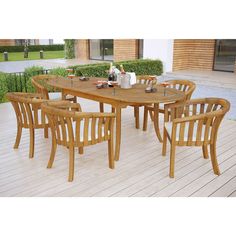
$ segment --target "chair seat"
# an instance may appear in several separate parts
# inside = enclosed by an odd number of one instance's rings
[[[196,141],[197,137],[198,122],[194,122],[192,138],[191,142],[192,141]],[[172,122],[165,122],[165,127],[170,137],[171,137],[172,131]],[[184,135],[184,141],[189,141],[188,138],[189,126],[189,122],[185,124]],[[176,133],[176,141],[179,141],[180,129],[180,124],[177,124]],[[203,125],[202,128],[201,136],[199,141],[204,141],[205,131],[205,125]],[[208,140],[210,139],[211,129],[211,127],[210,127],[208,135]]]

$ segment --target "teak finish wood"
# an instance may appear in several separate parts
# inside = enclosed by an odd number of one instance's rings
[[[17,149],[20,143],[21,136],[22,132],[22,128],[24,128],[29,129],[30,133],[30,142],[29,157],[33,159],[34,153],[34,140],[35,134],[34,130],[44,128],[44,134],[45,138],[48,138],[48,123],[46,122],[45,115],[41,110],[41,104],[47,100],[42,99],[42,94],[13,92],[14,93],[7,93],[6,96],[7,98],[11,103],[14,109],[16,115],[17,123],[17,134],[14,146],[15,149]]]
[[[48,80],[51,79],[62,79],[63,77],[55,75],[51,75],[45,74],[47,75],[41,75],[33,76],[31,80],[32,84],[36,90],[36,91],[38,94],[42,94],[43,98],[49,100],[49,92],[46,86],[45,86]],[[76,103],[76,96],[71,96],[62,92],[62,98],[63,100],[74,101],[72,102]]]
[[[157,89],[157,93],[145,93],[146,85],[140,84],[136,84],[130,89],[122,89],[119,87],[111,88],[97,89],[94,83],[99,80],[107,80],[104,78],[91,78],[87,81],[81,81],[77,78],[72,81],[66,78],[60,79],[49,79],[47,83],[51,86],[62,89],[65,93],[71,94],[75,96],[93,100],[103,103],[111,104],[113,108],[116,112],[116,141],[115,160],[119,160],[120,147],[121,137],[121,109],[126,107],[129,105],[138,105],[159,104],[159,102],[172,102],[179,101],[184,99],[184,93],[175,89],[167,88],[166,90],[166,94],[164,97],[164,89],[160,86],[154,85]],[[158,111],[157,111],[154,118],[156,123],[155,127],[156,135],[161,142],[162,140],[159,128]],[[158,108],[158,106],[155,107]]]
[[[96,144],[104,141],[108,141],[108,148],[109,166],[112,170],[114,167],[113,142],[113,130],[115,117],[115,113],[105,113],[81,112],[81,108],[79,104],[74,104],[67,101],[57,102],[46,102],[42,104],[42,109],[46,115],[48,119],[52,134],[52,145],[50,159],[48,164],[48,168],[52,167],[54,161],[56,150],[57,145],[63,145],[69,149],[69,176],[68,180],[73,182],[74,174],[74,150],[76,146],[79,150],[79,154],[83,154],[83,147]]]
[[[154,85],[158,82],[157,81],[156,77],[149,75],[139,75],[141,76],[137,76],[137,80],[136,83],[138,84],[142,84],[147,86],[150,85]],[[135,122],[135,126],[138,130],[140,128],[139,121],[139,108],[145,105],[137,105],[135,106],[134,107],[134,112]]]
[[[190,100],[193,93],[196,88],[196,84],[194,82],[187,80],[169,80],[165,82],[167,82],[170,84],[166,87],[168,88],[172,88],[183,92],[185,96],[185,101]],[[154,106],[152,105],[150,106],[145,106],[144,109],[143,127],[143,131],[146,131],[147,129],[148,116],[148,112],[149,112],[151,119],[152,120],[153,120]],[[161,109],[160,107],[159,112],[160,113],[164,114],[164,109]]]
[[[175,150],[176,146],[202,146],[203,156],[205,159],[208,158],[208,151],[207,147],[210,145],[210,152],[211,160],[214,172],[218,176],[220,173],[216,156],[216,143],[218,131],[221,122],[225,115],[230,109],[230,104],[227,100],[220,98],[204,98],[202,99],[198,99],[190,100],[185,103],[167,104],[165,106],[165,113],[164,117],[165,123],[163,137],[163,142],[162,155],[166,155],[166,151],[167,139],[169,140],[171,145],[170,160],[170,170],[169,174],[172,179],[174,176]],[[172,122],[172,130],[168,132],[167,127],[167,123]]]

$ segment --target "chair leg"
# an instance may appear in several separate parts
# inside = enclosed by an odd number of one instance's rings
[[[84,148],[83,147],[79,147],[78,150],[79,155],[80,154],[84,154]]]
[[[75,147],[71,146],[69,148],[69,176],[68,181],[71,182],[73,181],[74,177],[74,148]]]
[[[135,106],[134,108],[135,112],[135,125],[136,129],[139,129],[140,125],[139,124],[139,106]]]
[[[144,107],[144,111],[143,124],[143,131],[146,131],[147,129],[148,115],[148,109],[145,105]]]
[[[113,139],[112,137],[109,141],[108,139],[108,152],[109,164],[109,168],[114,169],[114,154],[113,143]]]
[[[171,143],[170,158],[170,170],[169,174],[170,178],[174,178],[174,174],[175,160],[175,151],[176,147],[175,144]]]
[[[163,136],[163,140],[162,151],[162,156],[166,156],[166,152],[167,142],[167,132],[164,126]]]
[[[50,158],[48,163],[47,168],[51,168],[53,164],[55,157],[56,150],[57,146],[56,140],[54,139],[52,139],[52,144]]]
[[[115,113],[115,107],[112,107],[111,110],[112,113]]]
[[[208,152],[207,145],[203,145],[202,148],[203,155],[204,159],[208,159],[209,157]]]
[[[152,110],[149,110],[149,114],[152,121],[154,121],[154,117],[153,112]]]
[[[44,129],[44,138],[48,138],[48,125],[46,125]]]
[[[30,129],[30,147],[29,154],[29,158],[33,158],[34,154],[34,143],[35,135],[34,128],[30,128],[29,131]]]
[[[214,172],[216,175],[220,175],[220,172],[216,156],[216,144],[215,142],[212,144],[210,144],[210,152],[212,165]]]
[[[14,149],[17,149],[19,146],[22,133],[22,126],[18,125],[17,128],[17,134],[14,146]]]

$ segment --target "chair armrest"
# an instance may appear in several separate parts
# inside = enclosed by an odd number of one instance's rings
[[[47,105],[57,108],[63,109],[67,109],[66,110],[70,108],[75,109],[75,110],[80,112],[81,111],[82,111],[81,107],[79,103],[71,103],[70,101],[62,100],[60,101],[47,101]]]
[[[199,115],[195,115],[186,117],[176,118],[171,122],[178,124],[176,123],[180,123],[187,122],[200,120],[206,118],[206,114],[201,114]]]
[[[114,118],[116,117],[115,113],[108,113],[92,112],[75,112],[75,118]]]
[[[224,115],[224,112],[221,110],[216,110],[218,111],[214,111],[207,113],[201,114],[189,116],[179,118],[175,118],[173,121],[173,123],[181,123],[186,122],[195,121],[203,119],[210,118],[214,117],[218,115]]]

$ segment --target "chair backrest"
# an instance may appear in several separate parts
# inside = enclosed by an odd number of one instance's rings
[[[67,146],[72,145],[76,147],[81,147],[90,145],[98,143],[110,139],[113,132],[113,127],[114,123],[115,115],[114,113],[100,113],[84,112],[80,112],[80,108],[79,104],[71,103],[67,101],[61,101],[57,102],[46,102],[42,104],[42,109],[47,116],[52,132],[52,134],[56,140],[57,144]]]
[[[175,88],[176,89],[184,92],[185,94],[185,96],[186,100],[190,100],[193,93],[196,87],[196,84],[194,82],[187,80],[167,80],[169,81],[165,81],[169,83],[170,84],[166,87],[173,88]]]
[[[7,99],[11,102],[15,111],[16,116],[18,125],[25,128],[31,128],[29,127],[36,128],[43,128],[45,124],[45,116],[41,111],[41,105],[45,100],[42,99],[42,95],[40,94],[30,93],[12,92],[14,93],[7,93],[6,95]]]
[[[230,103],[226,99],[218,98],[205,98],[201,99],[196,99],[188,101],[181,107],[181,105],[178,105],[170,109],[169,117],[173,122],[177,129],[179,130],[178,144],[189,145],[200,145],[203,143],[208,144],[213,142],[217,138],[217,134],[219,126],[225,114],[229,111],[230,107]]]
[[[62,78],[62,77],[55,75],[51,75],[45,74],[47,75],[41,75],[33,76],[31,81],[37,92],[37,93],[41,94],[43,98],[49,100],[49,95],[48,86],[46,84],[47,80],[57,78]]]
[[[139,84],[143,84],[148,85],[153,84],[153,85],[157,83],[157,78],[156,80],[155,76],[147,75],[138,75],[140,76],[136,76],[136,81],[137,79],[136,83]]]

